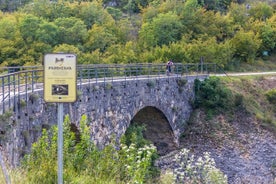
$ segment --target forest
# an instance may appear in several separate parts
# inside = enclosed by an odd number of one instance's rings
[[[205,62],[216,63],[223,68],[233,62],[252,63],[258,58],[264,58],[268,55],[275,55],[276,45],[276,4],[268,1],[204,0],[172,0],[168,1],[158,0],[83,1],[79,0],[59,1],[37,0],[6,1],[0,0],[0,67],[9,66],[28,66],[41,65],[44,53],[54,53],[58,52],[75,53],[78,58],[78,64],[106,64],[117,63],[121,64],[134,63],[158,63],[165,62],[170,59],[180,63],[198,63],[202,57]]]

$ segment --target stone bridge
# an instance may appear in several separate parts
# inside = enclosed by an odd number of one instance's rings
[[[189,75],[182,72],[175,72],[172,76],[167,76],[162,73],[150,75],[138,75],[134,76],[126,75],[116,78],[112,76],[101,78],[84,77],[84,74],[78,81],[77,101],[73,103],[64,103],[64,113],[69,115],[72,123],[72,127],[77,128],[82,115],[86,114],[91,129],[91,139],[98,147],[102,147],[110,142],[112,138],[119,140],[131,123],[143,124],[146,126],[145,137],[153,142],[161,155],[176,148],[179,142],[179,138],[184,131],[185,125],[189,119],[192,109],[192,103],[194,96],[193,85],[196,78],[204,79],[209,76],[203,73],[194,75]],[[43,128],[47,129],[57,123],[57,103],[46,103],[43,99],[43,89],[38,87],[42,85],[37,82],[31,85],[26,83],[24,93],[10,86],[9,100],[4,99],[5,90],[2,87],[2,114],[0,118],[1,138],[0,142],[5,151],[5,156],[12,165],[17,165],[21,157],[30,151],[31,144],[36,141],[41,134]],[[7,107],[10,106],[9,111]]]

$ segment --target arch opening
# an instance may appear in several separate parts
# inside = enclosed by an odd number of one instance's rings
[[[160,155],[164,155],[171,151],[175,150],[178,146],[175,144],[173,131],[168,121],[163,112],[156,108],[151,106],[147,106],[142,109],[135,115],[131,121],[131,124],[143,125],[147,128],[143,131],[143,134],[144,138],[152,142],[157,148],[158,154]]]

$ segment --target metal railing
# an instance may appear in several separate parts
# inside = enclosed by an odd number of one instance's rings
[[[152,78],[177,77],[192,75],[201,75],[215,73],[217,68],[216,64],[209,63],[189,64],[185,64],[175,63],[172,68],[174,74],[170,75],[166,75],[166,64],[153,64],[149,63],[147,64],[130,64],[124,65],[120,64],[104,65],[100,64],[90,65],[77,65],[77,81],[78,89],[81,90],[83,85],[91,84],[104,83],[104,85],[108,83],[113,83],[117,81],[123,81],[148,79]],[[20,107],[20,104],[28,104],[29,96],[31,94],[43,90],[43,66],[33,66],[31,67],[4,67],[0,68],[0,114],[1,114],[10,109],[16,111],[15,107]]]

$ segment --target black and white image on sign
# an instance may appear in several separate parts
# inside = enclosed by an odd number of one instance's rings
[[[52,95],[68,95],[68,85],[53,84],[52,87]]]

